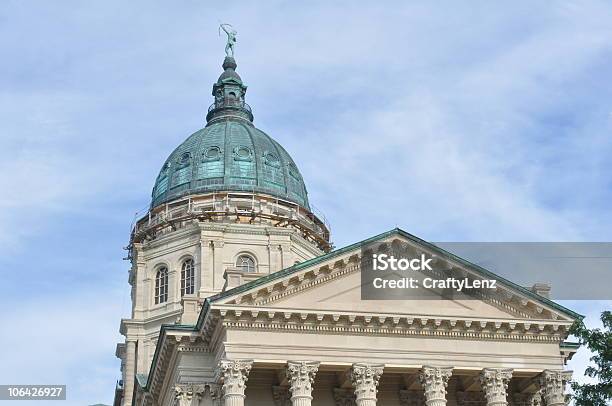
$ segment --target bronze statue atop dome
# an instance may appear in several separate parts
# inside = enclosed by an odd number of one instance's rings
[[[227,35],[227,41],[225,49],[226,55],[233,58],[234,54],[234,48],[237,41],[237,32],[232,25],[223,23],[219,27],[219,36],[222,29]]]

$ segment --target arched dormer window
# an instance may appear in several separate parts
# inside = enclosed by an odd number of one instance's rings
[[[193,294],[195,289],[195,268],[193,259],[192,258],[184,260],[182,265],[181,272],[181,296]]]
[[[255,272],[255,260],[249,255],[245,254],[241,254],[237,259],[236,263],[236,267],[240,270],[244,272]]]
[[[155,304],[165,303],[168,299],[168,268],[164,266],[159,268],[156,274],[155,283]]]

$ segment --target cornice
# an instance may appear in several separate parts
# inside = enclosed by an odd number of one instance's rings
[[[214,306],[212,311],[219,315],[219,321],[225,328],[243,330],[284,331],[295,331],[322,334],[341,334],[391,336],[425,336],[443,338],[530,342],[542,342],[561,343],[567,335],[568,323],[546,320],[536,321],[435,316],[361,313],[281,309],[269,309],[222,306]]]
[[[125,335],[126,329],[132,327],[138,329],[142,329],[147,324],[153,322],[159,322],[165,319],[176,320],[177,316],[182,315],[182,309],[177,309],[169,312],[154,316],[142,319],[121,319],[120,327],[121,333]]]
[[[200,222],[198,227],[202,231],[213,231],[231,234],[263,235],[268,236],[268,235],[287,236],[297,233],[297,231],[293,229],[288,229],[273,227],[267,224],[242,224],[222,223]]]

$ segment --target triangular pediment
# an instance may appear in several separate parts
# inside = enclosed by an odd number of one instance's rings
[[[362,291],[361,287],[362,283],[359,272],[353,272],[325,283],[322,283],[311,289],[305,289],[265,303],[266,307],[282,309],[309,309],[313,311],[348,311],[357,313],[384,314],[409,314],[415,316],[422,315],[440,317],[503,318],[536,318],[529,314],[511,307],[503,308],[490,303],[484,300],[472,299],[463,300],[437,299],[376,300],[361,300]],[[258,302],[253,303],[264,305],[264,301]]]
[[[561,325],[566,326],[580,316],[528,290],[405,232],[396,229],[360,243],[341,249],[260,279],[223,293],[214,298],[212,302],[215,307],[254,307],[264,311],[301,312],[303,319],[309,314],[317,314],[319,319],[332,315],[337,318],[342,316],[371,318],[416,320],[420,323],[440,324],[443,320],[477,322],[484,326],[488,323],[499,327],[502,323],[512,328],[519,322],[530,328],[532,324],[541,330],[549,327],[556,330]],[[454,274],[468,276],[473,279],[495,278],[497,287],[478,297],[459,296],[450,298],[432,296],[405,300],[363,300],[361,271],[365,245],[372,247],[395,245],[416,253],[422,252],[435,257],[434,269],[451,269]]]

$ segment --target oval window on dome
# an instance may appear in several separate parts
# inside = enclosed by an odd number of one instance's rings
[[[198,179],[208,179],[211,183],[213,178],[217,179],[216,182],[221,181],[224,174],[224,164],[220,147],[216,146],[210,146],[202,154],[202,158],[201,162],[198,166],[196,175]],[[204,184],[199,185],[204,187]]]
[[[250,152],[248,148],[244,147],[240,147],[237,151],[237,155],[241,157],[246,157],[250,155]]]
[[[182,165],[189,165],[191,156],[189,152],[186,152],[182,154],[179,159],[179,164]]]
[[[251,159],[251,151],[248,147],[244,146],[239,146],[234,149],[235,159],[235,160],[250,161]]]
[[[204,156],[206,160],[216,160],[220,159],[221,153],[221,151],[219,147],[215,146],[211,147],[210,147],[204,152]]]
[[[280,161],[278,157],[274,154],[270,152],[268,152],[264,154],[264,162],[268,165],[277,168],[281,167],[280,166]]]

